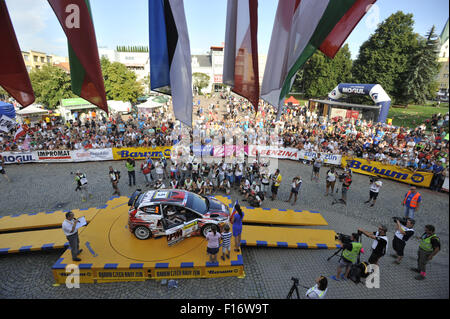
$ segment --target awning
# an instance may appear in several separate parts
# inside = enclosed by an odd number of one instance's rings
[[[285,104],[292,103],[292,105],[299,105],[299,101],[297,100],[296,100],[292,95],[289,99],[285,100]]]
[[[24,116],[23,115],[42,114],[47,114],[49,113],[48,110],[40,108],[37,106],[33,104],[33,105],[28,106],[25,108],[16,112],[18,113],[16,114]]]

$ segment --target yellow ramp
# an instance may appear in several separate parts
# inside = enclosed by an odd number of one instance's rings
[[[286,225],[322,226],[329,225],[320,213],[315,211],[280,209],[245,207],[241,202],[241,208],[245,215],[244,222],[251,223]],[[215,196],[215,198],[232,208],[233,206],[230,197],[219,196]]]
[[[14,233],[0,234],[0,254],[7,254],[23,252],[56,249],[60,249],[69,245],[62,229],[51,229],[49,230],[45,230],[21,232]],[[78,230],[80,235],[83,231],[84,227]]]
[[[336,233],[332,230],[312,229],[289,228],[285,227],[271,227],[263,226],[243,225],[241,241],[242,246],[275,247],[298,248],[334,249],[340,247],[335,238]]]
[[[57,227],[61,226],[65,218],[65,211],[48,211],[48,212],[25,214],[19,214],[8,216],[0,217],[0,232],[7,232],[40,228]],[[85,216],[87,222],[90,222],[97,213],[108,206],[106,205],[101,207],[85,209],[78,209],[72,210],[76,218]]]

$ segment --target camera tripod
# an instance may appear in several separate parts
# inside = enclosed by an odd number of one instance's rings
[[[337,256],[343,249],[343,247],[340,248],[332,255],[328,258],[327,257],[327,261],[328,261],[335,256]]]
[[[300,286],[306,289],[310,289],[309,288],[301,285],[299,285],[299,282],[297,278],[291,278],[292,281],[293,279],[293,284],[286,298],[287,299],[296,299],[294,298],[293,297],[293,293],[295,292],[297,296],[296,300],[297,299],[300,299],[299,291],[298,290],[298,286]]]

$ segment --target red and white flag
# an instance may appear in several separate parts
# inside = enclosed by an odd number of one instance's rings
[[[232,91],[248,99],[254,105],[256,112],[258,109],[258,105],[260,88],[259,83],[258,56],[257,34],[258,20],[258,0],[228,0],[227,9],[227,18],[224,53],[223,83],[232,87]]]
[[[15,142],[20,138],[25,135],[26,135],[27,131],[26,132],[26,127],[23,126],[19,124],[19,126],[15,134],[14,138],[14,142]]]

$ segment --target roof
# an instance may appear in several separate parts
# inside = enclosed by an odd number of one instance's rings
[[[379,105],[368,105],[356,104],[341,102],[334,101],[328,100],[319,100],[311,99],[310,101],[316,102],[329,105],[335,106],[339,106],[345,108],[351,108],[370,109],[374,109],[378,110],[382,107]]]
[[[48,114],[48,110],[40,108],[33,104],[34,105],[30,105],[18,111],[17,112],[18,115],[22,115],[39,114]]]
[[[297,101],[292,95],[289,99],[285,100],[285,103],[292,103],[294,105],[298,105],[299,103],[298,99]]]
[[[145,206],[150,204],[167,202],[180,204],[184,206],[187,201],[187,192],[182,190],[152,190],[145,193],[144,197],[140,205],[141,206]]]
[[[63,62],[55,64],[55,66],[61,68],[62,70],[70,73],[70,63],[68,62]]]

